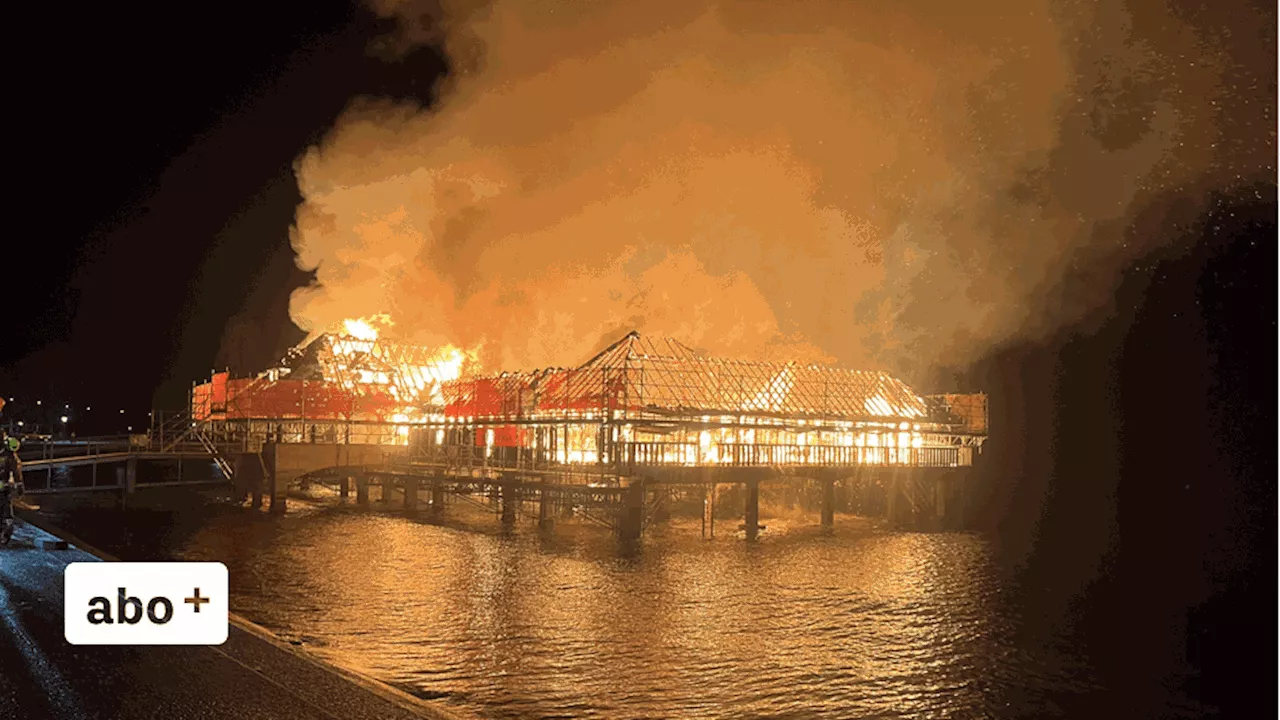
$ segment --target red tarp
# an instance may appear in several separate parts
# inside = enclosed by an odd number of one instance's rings
[[[193,419],[198,420],[208,420],[211,416],[211,384],[207,383],[193,387],[192,394],[191,407]]]
[[[292,419],[341,420],[354,419],[392,422],[399,406],[395,397],[382,387],[367,387],[360,395],[321,381],[282,380],[274,382],[257,381],[253,379],[228,379],[225,374],[193,389],[193,414],[196,420],[217,419]]]
[[[213,374],[210,384],[210,411],[214,413],[225,411],[227,398],[227,386],[229,375],[227,372]]]

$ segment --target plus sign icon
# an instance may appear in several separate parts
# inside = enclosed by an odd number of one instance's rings
[[[226,641],[228,629],[228,576],[225,564],[214,562],[173,562],[139,563],[87,562],[68,564],[64,574],[64,636],[69,643],[77,645],[219,645]]]

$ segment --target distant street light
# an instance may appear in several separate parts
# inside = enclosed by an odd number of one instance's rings
[[[42,404],[42,401],[38,399],[36,403],[38,406]]]
[[[24,422],[20,420],[20,421],[17,422],[17,425],[20,427],[24,426]]]
[[[131,432],[132,430],[132,426],[129,426],[128,425],[127,430]]]
[[[120,414],[124,414],[125,411],[122,408],[119,412]]]
[[[64,423],[64,424],[68,422],[68,416],[64,415],[60,418],[62,423]]]

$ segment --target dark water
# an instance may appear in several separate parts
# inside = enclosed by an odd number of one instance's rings
[[[400,514],[293,501],[283,519],[229,505],[189,507],[183,511],[85,510],[50,512],[86,539],[125,557],[222,561],[230,570],[233,610],[330,660],[427,698],[487,717],[1066,717],[1101,692],[1089,663],[1049,621],[1021,611],[1017,588],[980,535],[894,533],[862,518],[839,517],[834,534],[821,533],[814,516],[772,517],[762,540],[754,545],[732,536],[703,541],[698,520],[678,520],[647,535],[639,552],[624,553],[610,534],[599,528],[562,525],[548,535],[522,524],[505,533],[493,516],[464,505],[450,506],[444,525]]]

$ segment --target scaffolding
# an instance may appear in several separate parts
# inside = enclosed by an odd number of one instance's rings
[[[986,436],[984,395],[953,395],[923,398],[890,374],[811,365],[743,361],[704,356],[672,339],[651,340],[632,332],[579,367],[461,379],[442,384],[444,421],[419,440],[428,454],[466,455],[481,463],[523,467],[598,465],[629,473],[639,466],[848,466],[863,465],[968,466]]]
[[[886,374],[809,365],[756,362],[706,357],[669,338],[655,342],[633,332],[576,369],[547,369],[529,373],[507,373],[489,378],[475,378],[445,383],[442,391],[446,416],[520,420],[541,414],[622,417],[672,418],[709,415],[749,416],[760,419],[834,421],[917,420],[928,416],[930,406],[901,381]]]
[[[256,451],[264,442],[407,445],[410,428],[429,420],[425,410],[439,403],[440,384],[450,376],[451,359],[424,347],[345,335],[322,335],[290,351],[277,366],[249,378],[231,378],[227,372],[214,373],[208,382],[193,386],[190,401],[190,417],[206,434],[220,442]]]
[[[218,439],[255,449],[265,442],[311,442],[411,445],[418,457],[458,465],[626,474],[643,467],[716,467],[970,466],[986,435],[986,396],[952,394],[921,397],[900,380],[884,373],[791,363],[770,363],[707,357],[671,339],[653,340],[632,332],[578,367],[462,377],[459,359],[411,345],[339,335],[323,336],[291,352],[279,367],[248,379],[229,379],[224,372],[192,390],[192,417]]]

